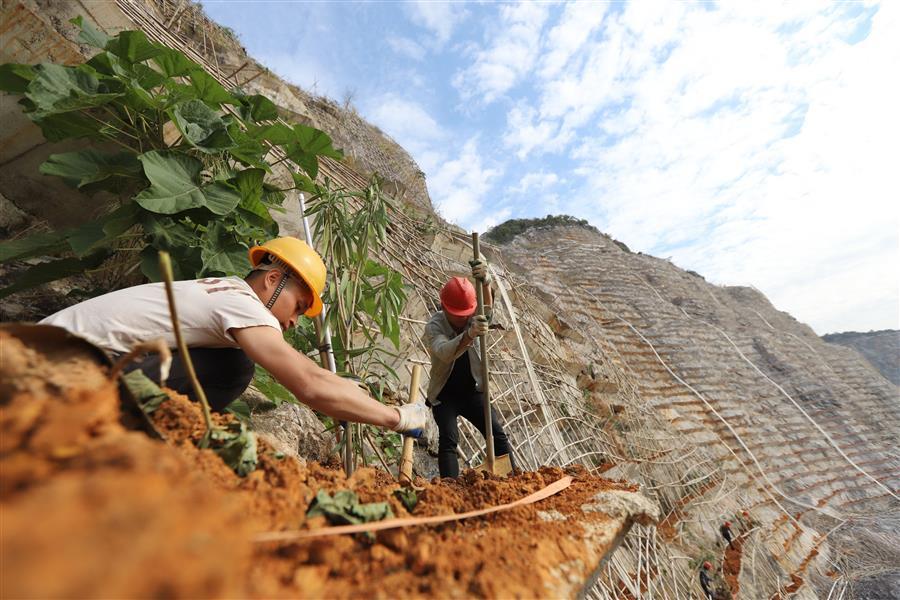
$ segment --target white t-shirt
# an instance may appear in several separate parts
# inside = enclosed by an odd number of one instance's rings
[[[44,319],[40,323],[61,327],[88,340],[112,353],[126,353],[137,343],[163,337],[171,349],[177,346],[171,321],[164,283],[152,283],[115,291],[86,301],[60,311]],[[228,329],[258,326],[271,326],[281,332],[280,324],[245,281],[237,276],[173,282],[173,289],[182,334],[188,347],[206,347],[211,348],[240,347]]]

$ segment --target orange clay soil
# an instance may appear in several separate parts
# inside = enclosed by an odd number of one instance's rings
[[[254,533],[328,526],[322,517],[305,520],[305,513],[317,490],[354,489],[362,502],[389,501],[396,517],[410,516],[392,493],[399,487],[385,471],[363,468],[346,480],[341,470],[276,456],[261,440],[259,468],[244,479],[237,476],[211,451],[195,448],[204,428],[199,406],[174,392],[154,414],[154,423],[170,440],[166,444],[120,426],[117,391],[93,359],[45,348],[39,354],[0,330],[0,480],[2,597],[418,597],[546,597],[544,573],[563,571],[583,580],[603,555],[583,544],[584,528],[611,522],[605,514],[580,510],[599,490],[634,490],[629,484],[599,479],[577,467],[566,471],[575,477],[572,486],[550,499],[489,516],[436,526],[382,531],[375,535],[335,536],[288,543],[252,543]],[[469,471],[456,480],[423,482],[414,516],[460,512],[517,500],[563,477],[563,469],[544,468],[499,480]]]
[[[732,547],[726,546],[722,569],[723,576],[731,592],[732,598],[737,599],[739,596],[739,578],[741,569],[742,549],[745,539],[744,535],[739,535],[733,540]]]

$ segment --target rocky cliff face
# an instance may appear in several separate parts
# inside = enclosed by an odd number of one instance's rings
[[[704,471],[718,473],[704,489],[668,488],[684,494],[673,499],[660,489],[664,506],[672,506],[679,522],[690,522],[671,541],[676,545],[707,536],[702,523],[751,507],[761,530],[748,542],[782,566],[782,570],[827,585],[828,561],[843,561],[841,543],[825,544],[827,530],[859,515],[895,524],[899,508],[900,458],[896,451],[900,421],[900,389],[878,375],[857,352],[821,341],[809,327],[775,308],[753,288],[715,286],[660,259],[625,251],[610,238],[580,226],[526,231],[501,248],[504,259],[513,270],[527,274],[528,280],[551,304],[561,325],[556,331],[587,362],[607,362],[628,373],[638,387],[634,396],[618,398],[627,411],[646,410],[653,416],[633,418],[630,426],[641,429],[645,438],[673,437],[669,468],[688,477]],[[874,528],[867,533],[880,540],[879,552],[900,545],[900,537],[880,539]],[[699,467],[676,453],[704,453],[711,463]],[[857,566],[861,569],[890,570],[889,564]],[[624,435],[626,444],[639,445],[638,439]],[[763,597],[763,586],[751,597]]]
[[[829,343],[856,349],[886,378],[896,385],[900,385],[900,330],[880,330],[882,331],[833,333],[822,336],[823,340]]]

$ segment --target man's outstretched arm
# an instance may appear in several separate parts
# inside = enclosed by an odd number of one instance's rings
[[[231,334],[250,358],[269,372],[302,402],[314,409],[339,420],[367,423],[396,430],[401,420],[400,410],[382,404],[361,390],[356,383],[342,378],[320,367],[307,357],[290,346],[276,329],[266,326],[230,329]],[[404,430],[424,427],[424,409],[420,424],[416,414],[407,416]]]

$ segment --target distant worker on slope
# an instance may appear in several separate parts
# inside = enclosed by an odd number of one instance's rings
[[[435,312],[427,323],[423,340],[431,358],[431,369],[427,398],[439,430],[438,464],[441,477],[456,477],[460,474],[456,451],[459,437],[457,419],[461,415],[485,435],[483,406],[481,356],[474,342],[478,337],[487,333],[491,314],[492,297],[487,263],[481,260],[472,262],[472,277],[482,285],[486,317],[474,316],[477,308],[476,290],[468,279],[454,276],[441,288],[440,297],[442,310]],[[492,428],[495,456],[511,454],[510,445],[496,413],[492,412]]]
[[[352,382],[323,369],[283,340],[283,331],[295,326],[300,316],[315,317],[324,309],[320,295],[325,287],[326,267],[317,252],[295,237],[281,237],[250,249],[249,256],[253,270],[245,277],[217,277],[173,282],[181,327],[196,373],[213,409],[220,412],[245,391],[254,374],[254,363],[261,365],[298,398],[312,408],[337,419],[367,423],[400,431],[424,428],[428,412],[422,403],[391,408],[373,399]],[[59,326],[100,346],[115,356],[124,354],[138,343],[162,337],[172,349],[177,348],[163,283],[151,283],[115,291],[72,306],[45,318],[41,323]],[[173,362],[166,386],[193,397],[193,390],[180,356],[173,349]],[[152,379],[159,379],[159,356],[151,355],[129,368],[140,368]]]
[[[711,588],[712,582],[710,577],[710,573],[712,570],[712,564],[706,560],[702,566],[701,570],[699,572],[700,585],[705,595],[707,600],[713,600],[714,596]]]
[[[733,548],[733,535],[731,529],[731,523],[726,520],[720,528],[720,532],[723,538],[727,543],[729,548]]]

